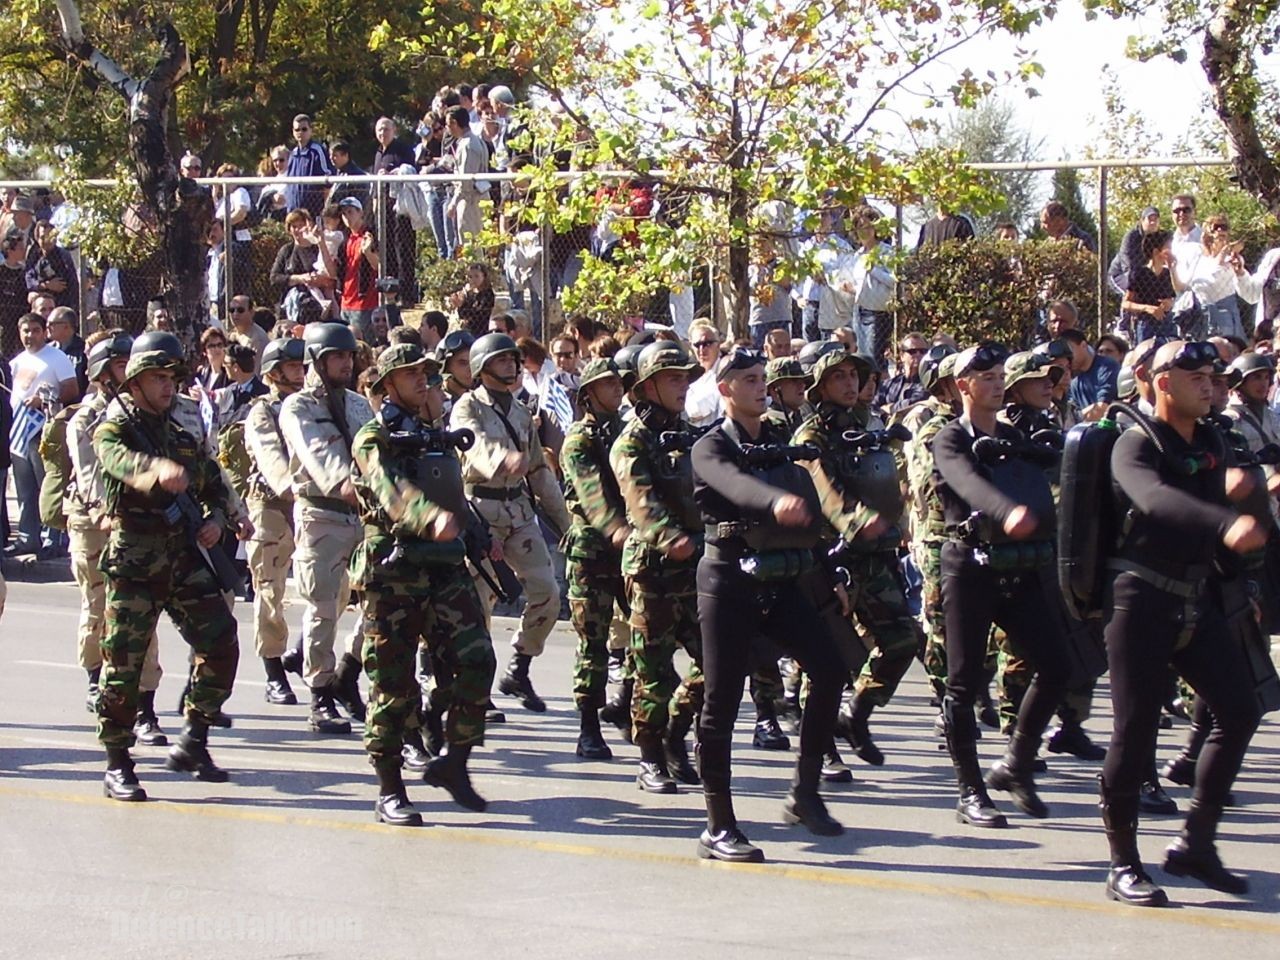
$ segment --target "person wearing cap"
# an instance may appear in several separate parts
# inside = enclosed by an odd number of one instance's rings
[[[24,237],[29,246],[34,243],[33,230],[36,223],[36,210],[33,200],[29,197],[19,194],[12,202],[9,209],[11,220],[9,228],[18,230]]]
[[[379,266],[379,255],[377,238],[367,225],[363,206],[358,198],[349,196],[342,199],[338,205],[347,233],[339,254],[335,259],[337,270],[336,282],[342,322],[347,324],[360,339],[371,342],[373,310],[379,305],[379,295],[376,285]]]
[[[624,499],[630,532],[623,547],[622,563],[631,615],[632,653],[635,676],[632,710],[633,739],[641,754],[637,783],[644,791],[659,793],[676,793],[676,781],[698,784],[698,775],[689,762],[685,739],[703,705],[702,641],[698,626],[696,568],[703,537],[702,519],[694,501],[690,449],[696,435],[683,418],[690,374],[698,366],[681,345],[661,340],[645,346],[637,359],[634,414],[610,450],[610,463]],[[677,648],[683,648],[692,661],[682,683],[672,661]]]
[[[699,727],[699,759],[708,821],[696,847],[699,858],[736,862],[758,862],[765,858],[738,827],[731,794],[731,741],[745,678],[750,671],[759,637],[788,650],[809,677],[809,693],[800,724],[799,751],[790,793],[783,809],[783,822],[801,825],[817,837],[842,834],[843,826],[830,815],[818,789],[847,669],[816,603],[816,590],[831,595],[823,562],[821,512],[811,475],[786,456],[767,466],[752,467],[743,455],[748,446],[764,452],[786,446],[789,437],[763,420],[766,398],[764,357],[757,351],[738,348],[722,359],[715,372],[726,410],[726,419],[695,442],[692,450],[694,493],[704,523],[706,549],[697,566],[697,616],[701,631],[706,677],[705,703]]]
[[[585,759],[608,760],[613,754],[601,735],[599,711],[605,706],[609,638],[617,600],[625,597],[621,569],[621,550],[630,532],[621,491],[609,461],[609,449],[623,427],[619,412],[624,393],[621,375],[611,359],[599,358],[589,361],[581,373],[579,398],[584,414],[569,427],[560,455],[567,509],[573,521],[561,546],[566,558],[566,576],[572,622],[579,638],[574,670],[574,700],[580,714],[580,731],[575,754]]]
[[[262,356],[262,375],[269,392],[252,400],[245,412],[242,437],[249,465],[246,504],[255,533],[245,545],[253,589],[253,627],[255,652],[262,660],[266,677],[265,702],[288,706],[298,703],[281,660],[288,648],[289,630],[284,614],[287,577],[295,548],[293,520],[294,508],[290,455],[280,429],[280,413],[284,400],[304,387],[306,373],[304,365],[305,342],[299,338],[284,338],[270,341]]]
[[[297,549],[293,556],[295,581],[305,605],[302,632],[302,673],[311,692],[310,727],[321,734],[349,734],[351,724],[337,712],[336,702],[342,702],[351,716],[362,720],[363,708],[357,685],[361,667],[358,632],[353,638],[353,648],[337,660],[335,647],[337,623],[349,599],[348,560],[362,536],[351,478],[351,445],[355,432],[374,416],[366,399],[349,389],[357,346],[352,330],[339,323],[312,323],[304,331],[304,362],[307,368],[302,389],[282,399],[278,418],[280,431],[289,452],[293,511],[293,528]]]
[[[782,429],[790,436],[802,423],[804,419],[802,411],[805,403],[808,378],[797,359],[787,356],[769,360],[766,364],[766,385],[769,401],[769,407],[764,416],[769,422]]]
[[[1115,256],[1108,269],[1108,282],[1113,292],[1122,297],[1129,288],[1128,283],[1129,273],[1133,266],[1144,263],[1146,259],[1143,255],[1142,242],[1144,236],[1154,233],[1160,229],[1160,211],[1154,206],[1147,206],[1140,212],[1137,224],[1126,233]]]
[[[378,357],[374,382],[385,397],[377,415],[358,430],[353,443],[353,479],[365,533],[351,560],[352,584],[361,590],[366,633],[364,658],[371,685],[364,743],[379,782],[375,819],[393,826],[418,826],[423,821],[407,797],[402,776],[402,752],[407,738],[418,743],[420,691],[414,670],[420,643],[425,643],[435,664],[449,667],[448,751],[428,761],[422,774],[426,783],[446,789],[458,804],[481,813],[487,806],[471,784],[467,764],[472,750],[484,741],[486,708],[496,663],[481,601],[464,562],[466,552],[461,536],[467,523],[461,468],[453,445],[420,416],[429,404],[428,366],[435,364],[417,344],[394,344]],[[412,443],[396,442],[407,435]]]
[[[885,758],[871,737],[868,721],[873,711],[888,704],[923,641],[919,625],[911,615],[896,554],[903,537],[900,521],[905,507],[892,454],[886,450],[853,451],[844,446],[843,435],[870,429],[857,413],[863,382],[873,367],[860,355],[835,352],[822,356],[813,367],[813,382],[806,394],[817,410],[795,433],[795,444],[813,444],[823,455],[806,462],[825,518],[851,578],[849,601],[851,615],[874,642],[874,650],[859,670],[851,701],[842,706],[838,730],[862,761],[879,767]],[[870,467],[878,462],[883,470]]]
[[[1054,568],[1056,512],[1050,481],[1020,431],[997,418],[1004,404],[1006,351],[1001,344],[985,342],[961,352],[954,363],[963,415],[941,429],[934,440],[934,463],[948,538],[940,551],[948,676],[943,706],[947,741],[959,785],[958,821],[979,827],[1006,827],[1007,821],[990,800],[986,787],[1010,791],[1018,808],[1032,817],[1047,817],[1048,809],[1036,794],[1033,771],[1041,737],[1063,695],[1070,670],[1062,618],[1044,616],[1046,607],[1060,602]],[[983,781],[976,748],[977,732],[974,704],[987,682],[984,669],[992,623],[998,623],[1037,671],[1021,705],[1008,750]]]
[[[104,662],[97,708],[99,739],[108,752],[103,794],[122,802],[147,799],[135,775],[129,750],[134,744],[141,672],[161,611],[167,611],[194,655],[189,691],[184,698],[185,723],[179,741],[171,748],[166,766],[210,782],[224,782],[228,775],[214,763],[207,749],[208,728],[219,720],[222,707],[232,692],[238,661],[237,627],[228,601],[197,547],[214,548],[229,523],[229,492],[217,463],[205,454],[196,438],[174,424],[169,412],[185,362],[182,345],[173,334],[152,331],[133,341],[119,393],[93,434],[93,448],[101,468],[104,511],[110,518],[111,531],[99,564],[105,579],[105,631],[100,645]],[[175,495],[186,493],[204,513],[204,521],[194,535],[171,517]]]
[[[1150,435],[1137,426],[1119,435],[1110,460],[1118,515],[1127,517],[1123,533],[1107,563],[1114,576],[1109,586],[1105,628],[1114,716],[1112,736],[1100,780],[1102,816],[1112,857],[1105,888],[1108,898],[1139,906],[1163,906],[1169,898],[1144,869],[1137,841],[1139,791],[1158,729],[1167,671],[1171,664],[1207,703],[1214,726],[1197,761],[1191,805],[1181,834],[1167,849],[1164,872],[1194,878],[1214,890],[1240,895],[1248,892],[1248,880],[1225,869],[1215,847],[1216,831],[1232,785],[1261,717],[1243,644],[1225,641],[1239,634],[1239,618],[1253,619],[1247,599],[1237,610],[1225,606],[1227,571],[1239,566],[1222,561],[1232,554],[1245,555],[1264,549],[1271,525],[1242,510],[1256,483],[1241,469],[1227,466],[1220,435],[1202,419],[1209,413],[1216,349],[1204,342],[1172,341],[1156,350],[1149,369],[1156,400]],[[1184,468],[1189,457],[1204,466],[1193,471]]]
[[[519,698],[525,708],[541,714],[547,706],[534,690],[528,673],[533,658],[541,655],[560,611],[560,589],[555,577],[551,557],[539,526],[540,518],[560,536],[571,527],[564,496],[544,452],[531,409],[514,396],[520,388],[520,349],[506,334],[493,333],[480,337],[472,344],[468,355],[472,388],[455,401],[448,421],[452,430],[469,429],[476,435],[474,445],[462,453],[467,496],[490,527],[492,539],[500,542],[503,558],[511,567],[525,590],[526,600],[519,627],[511,638],[512,653],[498,691]],[[491,614],[496,597],[487,584],[477,583],[487,613]]]
[[[81,595],[77,650],[78,660],[88,677],[87,710],[95,713],[103,662],[101,645],[105,630],[106,582],[98,564],[107,544],[110,525],[101,468],[93,447],[93,433],[105,414],[109,402],[123,382],[133,339],[120,330],[96,332],[90,339],[88,373],[92,387],[84,402],[76,407],[67,425],[66,449],[72,467],[64,501],[72,571]],[[164,745],[168,741],[159,728],[153,700],[162,675],[158,657],[158,645],[153,634],[141,667],[139,703],[133,733],[146,745]]]

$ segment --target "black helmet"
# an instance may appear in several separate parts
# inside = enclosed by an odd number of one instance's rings
[[[921,386],[928,392],[932,394],[940,378],[939,367],[945,357],[959,353],[954,346],[943,343],[932,345],[920,362],[918,374]]]
[[[118,332],[98,342],[91,348],[87,358],[87,375],[90,381],[96,381],[107,368],[113,358],[129,358],[134,340],[129,334]]]
[[[644,349],[644,345],[629,343],[617,351],[613,358],[615,364],[623,381],[624,387],[628,391],[634,386],[637,376],[637,365],[640,352]]]
[[[335,322],[309,323],[304,330],[305,360],[308,364],[314,364],[327,353],[341,351],[349,351],[354,353],[357,349],[357,341],[351,329],[345,324]]]
[[[515,341],[508,334],[498,333],[489,333],[474,341],[470,354],[470,370],[473,380],[478,382],[482,370],[489,361],[504,354],[510,353],[519,358],[519,349]]]
[[[172,333],[161,331],[147,331],[137,338],[131,344],[125,378],[126,382],[133,379],[142,372],[149,369],[168,369],[180,371],[185,368],[186,358],[184,349],[179,339]]]
[[[436,359],[442,368],[447,365],[450,359],[455,355],[465,350],[469,350],[475,342],[473,334],[466,330],[456,330],[448,333],[437,345],[435,353]]]
[[[303,361],[306,347],[304,340],[297,338],[285,337],[270,341],[264,349],[261,360],[261,373],[265,375],[283,363],[291,361]]]

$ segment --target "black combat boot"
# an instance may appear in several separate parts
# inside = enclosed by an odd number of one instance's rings
[[[1117,795],[1110,790],[1100,775],[1100,808],[1110,849],[1110,868],[1105,887],[1107,898],[1138,906],[1165,906],[1168,902],[1167,894],[1152,880],[1143,867],[1137,845],[1138,799],[1136,794]]]
[[[578,757],[589,760],[611,760],[613,755],[610,748],[603,738],[600,727],[598,708],[591,704],[584,704],[580,711],[580,731],[575,753]]]
[[[138,742],[148,746],[163,746],[168,745],[168,739],[160,727],[155,710],[155,691],[142,691],[139,695],[139,704],[133,729],[134,734]]]
[[[775,705],[771,697],[763,694],[758,694],[753,697],[756,707],[756,721],[753,736],[753,746],[758,749],[784,751],[790,749],[790,741],[779,725]]]
[[[1011,792],[1016,807],[1030,816],[1042,819],[1048,816],[1049,809],[1036,792],[1033,773],[1034,760],[1040,744],[1040,740],[1015,731],[1009,742],[1008,748],[1003,759],[996,762],[987,776],[986,783],[989,788]]]
[[[87,712],[92,713],[97,713],[97,705],[100,693],[101,666],[86,670],[88,680],[85,704]]]
[[[331,685],[312,688],[310,714],[308,720],[309,725],[315,732],[328,735],[351,734],[351,726],[349,721],[341,717],[336,708]]]
[[[641,758],[639,771],[637,777],[637,784],[640,789],[653,793],[672,794],[677,792],[676,782],[667,771],[665,755],[661,736],[647,730],[639,733],[636,738],[636,744],[640,749]]]
[[[667,771],[678,782],[690,785],[697,785],[701,783],[700,777],[690,761],[685,739],[693,725],[694,717],[682,713],[669,720],[668,727],[663,740],[663,748]]]
[[[1245,895],[1249,889],[1248,880],[1243,876],[1232,873],[1225,868],[1216,850],[1215,839],[1223,808],[1193,798],[1181,836],[1167,848],[1164,871],[1175,876],[1192,878],[1215,890],[1236,895]]]
[[[189,718],[185,724],[177,743],[171,748],[166,763],[166,768],[172,771],[191,772],[196,779],[208,782],[226,782],[229,778],[226,771],[216,766],[207,749],[208,723],[202,719],[193,719]]]
[[[402,776],[399,758],[391,758],[374,764],[379,786],[379,795],[374,804],[375,820],[393,826],[421,826],[423,821],[421,816],[412,805],[408,799]]]
[[[751,843],[738,827],[732,804],[731,794],[726,793],[707,793],[704,798],[707,810],[707,827],[700,836],[697,852],[699,858],[741,863],[746,862],[758,863],[764,860],[763,851]]]
[[[821,774],[822,780],[829,783],[850,783],[854,780],[851,769],[843,761],[836,747],[833,739],[824,753]]]
[[[976,703],[977,716],[980,722],[989,728],[998,729],[1000,725],[999,714],[987,687],[985,687],[977,696]]]
[[[876,706],[864,694],[858,694],[849,702],[842,705],[837,720],[837,731],[848,743],[856,755],[867,764],[878,767],[884,764],[884,755],[873,741],[869,729],[868,720]]]
[[[104,776],[103,793],[106,798],[127,802],[139,802],[147,800],[147,794],[140,785],[134,771],[134,763],[126,747],[108,747],[106,751],[107,755],[107,769]]]
[[[428,753],[423,742],[421,730],[419,726],[405,728],[403,735],[402,760],[404,769],[416,775],[422,775],[432,755]]]
[[[455,802],[467,809],[477,812],[483,812],[487,807],[487,803],[473,788],[467,767],[467,762],[472,749],[470,745],[466,746],[450,744],[444,754],[430,761],[423,775],[424,782],[430,785],[442,788],[448,791]]]
[[[634,678],[625,678],[619,686],[612,697],[600,711],[600,721],[616,726],[627,741],[632,742],[632,728],[631,705],[634,686]]]
[[[533,712],[541,713],[546,711],[546,704],[533,688],[528,674],[532,656],[518,652],[513,654],[504,675],[499,682],[499,691],[504,694],[519,698],[525,708]]]
[[[304,656],[302,646],[302,639],[300,635],[297,640],[280,658],[281,663],[285,670],[294,674],[301,678],[304,676]]]
[[[277,705],[296,705],[298,701],[296,695],[292,689],[287,678],[287,674],[281,658],[263,658],[264,669],[267,680],[265,695],[265,701],[270,704]]]
[[[818,785],[824,758],[800,756],[797,761],[791,791],[783,811],[784,821],[789,824],[802,824],[813,834],[821,836],[836,836],[843,833],[844,827],[829,814],[818,791]]]
[[[1046,746],[1050,753],[1071,755],[1086,761],[1099,762],[1106,758],[1106,749],[1093,742],[1089,737],[1079,722],[1063,722],[1049,737]]]
[[[945,719],[947,745],[956,772],[960,795],[956,810],[957,821],[981,828],[1007,828],[1007,820],[991,801],[984,783],[976,751],[977,721],[972,709],[958,709],[954,699],[948,696],[944,698],[943,710]]]
[[[1198,700],[1186,743],[1179,755],[1166,764],[1162,772],[1164,779],[1179,785],[1191,787],[1195,785],[1196,768],[1200,754],[1212,729],[1212,717],[1207,708],[1202,709]]]
[[[359,687],[359,678],[363,669],[360,660],[348,652],[344,654],[338,666],[331,686],[333,697],[343,708],[353,720],[363,723],[368,715]]]

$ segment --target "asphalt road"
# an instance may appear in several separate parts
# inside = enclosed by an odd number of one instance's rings
[[[698,955],[716,957],[1069,958],[1179,953],[1274,957],[1280,949],[1276,828],[1280,804],[1280,736],[1269,718],[1253,745],[1221,835],[1224,860],[1252,877],[1251,896],[1235,899],[1162,874],[1157,865],[1180,820],[1160,818],[1143,824],[1142,852],[1177,904],[1167,910],[1139,910],[1110,903],[1101,895],[1107,851],[1096,809],[1095,765],[1053,755],[1040,781],[1053,816],[1033,822],[996,797],[1013,824],[1007,831],[981,832],[955,823],[951,767],[935,741],[923,674],[914,669],[893,705],[874,719],[886,766],[855,765],[856,783],[827,788],[828,803],[848,832],[825,840],[780,823],[780,808],[790,774],[790,756],[752,749],[746,710],[734,755],[738,816],[769,862],[750,866],[707,864],[693,855],[704,814],[697,789],[666,797],[639,793],[634,784],[635,749],[613,737],[614,762],[581,762],[572,755],[577,722],[569,695],[573,638],[563,624],[532,671],[550,712],[534,716],[502,697],[509,719],[474,756],[474,778],[491,807],[479,816],[453,806],[442,792],[411,780],[409,793],[429,824],[418,830],[393,830],[372,820],[373,781],[358,736],[321,739],[306,730],[304,707],[268,707],[249,635],[247,606],[237,605],[243,638],[242,677],[227,708],[236,726],[211,736],[214,757],[233,774],[230,784],[203,784],[163,770],[161,748],[138,748],[139,774],[153,802],[128,806],[101,798],[102,759],[83,700],[84,676],[75,664],[75,586],[11,582],[0,634],[0,842],[0,957],[644,957]],[[166,620],[162,628],[162,722],[172,736],[186,648]],[[1104,741],[1109,715],[1104,686],[1088,730]],[[1186,731],[1183,724],[1162,734],[1161,759],[1169,757]],[[499,660],[505,661],[510,622],[498,621]],[[980,748],[989,762],[999,751],[990,732]],[[1187,790],[1171,790],[1185,807]]]

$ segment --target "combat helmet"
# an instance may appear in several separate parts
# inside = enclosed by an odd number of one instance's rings
[[[305,360],[307,364],[314,365],[323,356],[332,352],[348,351],[353,353],[357,351],[357,343],[354,334],[346,324],[334,322],[309,323],[304,330]]]
[[[186,358],[185,351],[180,341],[174,334],[162,331],[149,331],[134,339],[131,346],[125,376],[125,384],[147,370],[171,370],[181,377],[186,371]]]
[[[97,342],[90,350],[87,359],[86,375],[90,381],[96,381],[107,368],[113,359],[130,356],[134,338],[122,331]]]
[[[478,382],[481,373],[487,363],[499,356],[509,353],[515,355],[519,360],[519,349],[516,343],[509,335],[502,333],[488,333],[474,341],[471,347],[470,356],[470,370],[473,381]]]

